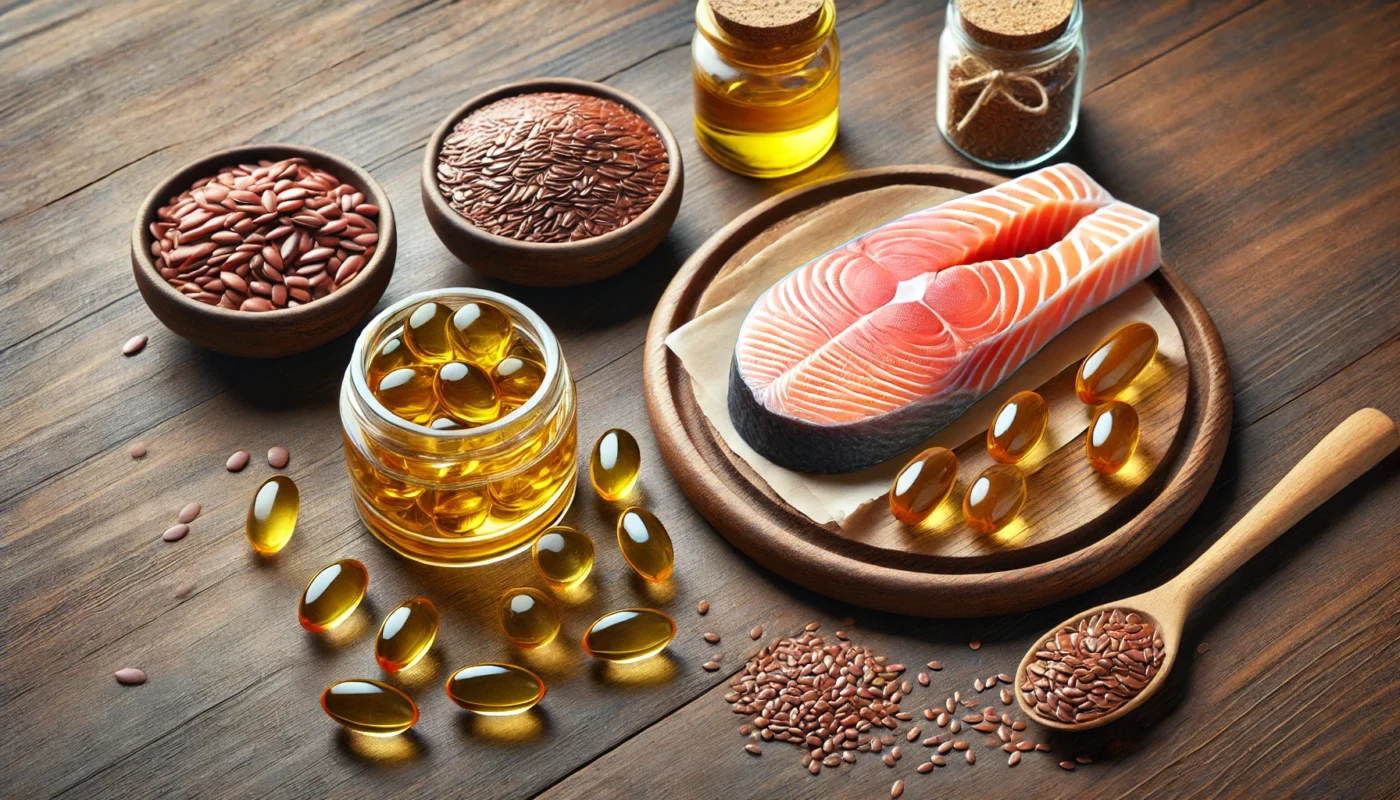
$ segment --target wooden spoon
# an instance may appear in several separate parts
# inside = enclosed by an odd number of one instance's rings
[[[1136,709],[1149,699],[1164,682],[1177,657],[1185,618],[1199,599],[1294,524],[1400,446],[1400,433],[1391,419],[1375,408],[1364,408],[1349,417],[1327,435],[1264,496],[1249,512],[1182,573],[1158,588],[1135,596],[1097,606],[1075,615],[1037,639],[1018,666],[1014,691],[1023,710],[1034,720],[1056,730],[1081,731],[1105,725]],[[1062,628],[1076,626],[1082,618],[1113,608],[1134,611],[1157,626],[1164,644],[1164,658],[1156,674],[1136,696],[1109,713],[1081,724],[1043,718],[1019,691],[1038,650]]]

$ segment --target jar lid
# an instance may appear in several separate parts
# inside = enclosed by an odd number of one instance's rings
[[[819,19],[825,0],[706,0],[716,21],[725,32],[746,43],[762,46],[782,46],[800,42],[812,31]]]
[[[957,10],[965,30],[975,41],[988,47],[1006,50],[1028,50],[1043,46],[1058,39],[1067,29],[1076,0],[957,0]]]

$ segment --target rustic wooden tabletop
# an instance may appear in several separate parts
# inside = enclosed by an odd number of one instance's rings
[[[1387,3],[1230,0],[1207,3],[1089,0],[1085,20],[1090,49],[1081,129],[1068,154],[1119,197],[1160,214],[1166,255],[1215,318],[1233,369],[1235,427],[1225,465],[1199,513],[1150,560],[1098,591],[1029,614],[980,620],[936,621],[865,612],[796,588],[742,557],[692,510],[660,462],[640,391],[641,350],[651,307],[682,260],[719,227],[763,197],[850,169],[901,163],[962,164],[934,128],[935,49],[944,11],[940,2],[842,1],[838,26],[844,52],[841,135],[836,149],[805,174],[763,183],[721,171],[698,150],[690,127],[692,2],[379,2],[217,3],[17,1],[0,7],[0,408],[0,720],[0,795],[7,797],[887,797],[896,777],[908,782],[907,796],[1396,796],[1400,789],[1400,479],[1395,456],[1345,490],[1229,580],[1192,619],[1185,658],[1146,712],[1088,737],[1034,735],[1055,748],[1012,769],[995,757],[916,776],[912,757],[891,770],[874,757],[811,777],[793,747],[746,754],[723,685],[754,649],[751,626],[777,633],[851,617],[858,640],[910,665],[941,659],[927,703],[1015,665],[1037,633],[1079,607],[1154,586],[1197,556],[1330,428],[1362,405],[1400,414],[1400,12]],[[602,542],[595,580],[568,608],[562,644],[530,657],[511,650],[491,619],[495,596],[535,578],[525,557],[482,570],[423,568],[392,555],[367,534],[351,504],[335,399],[351,339],[277,362],[246,361],[206,353],[162,328],[136,294],[126,256],[132,213],[155,182],[178,166],[218,147],[276,140],[322,147],[364,165],[387,189],[399,214],[401,256],[384,304],[431,286],[480,285],[508,292],[538,310],[559,335],[578,382],[582,447],[610,426],[626,427],[643,443],[645,500],[667,522],[677,546],[677,577],[659,594],[631,579],[608,538],[609,510],[582,491],[570,517]],[[440,118],[470,96],[502,82],[547,74],[605,81],[651,104],[679,135],[687,172],[684,205],[668,240],[640,265],[606,282],[568,291],[525,290],[481,279],[450,256],[428,228],[417,194],[423,144]],[[416,593],[433,597],[445,618],[430,664],[401,682],[421,702],[423,721],[403,738],[369,741],[340,730],[318,709],[317,694],[334,679],[377,675],[369,642],[379,614]],[[666,655],[629,669],[602,669],[572,644],[597,613],[641,601],[672,610],[681,632]],[[490,720],[456,710],[440,689],[449,668],[498,658],[536,667],[551,689],[537,712]],[[252,558],[241,528],[251,490],[272,472],[259,454],[285,444],[303,494],[302,523],[290,547],[271,564]],[[317,567],[347,555],[364,560],[372,576],[368,608],[337,636],[308,636],[292,617],[299,590]],[[179,508],[195,500],[205,509],[184,542],[159,540]],[[226,473],[223,459],[241,447],[259,455],[242,474]],[[127,665],[147,670],[148,684],[122,688],[111,675]],[[152,341],[138,357],[122,358],[122,342],[144,332]],[[1096,760],[1068,773],[1055,764],[1080,753]],[[725,652],[721,672],[700,669],[716,649]],[[136,439],[150,446],[143,460],[126,454]],[[708,629],[725,636],[717,649],[699,638]]]

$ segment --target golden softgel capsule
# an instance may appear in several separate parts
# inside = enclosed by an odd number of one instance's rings
[[[987,449],[993,460],[1006,464],[1014,464],[1023,459],[1042,438],[1049,418],[1047,405],[1041,395],[1032,391],[1022,391],[1009,398],[996,413],[987,433]]]
[[[590,481],[601,498],[610,501],[621,499],[630,493],[639,475],[641,459],[640,450],[636,441],[626,430],[612,429],[601,435],[595,444],[590,462]]]
[[[404,325],[403,338],[408,347],[420,360],[431,363],[449,361],[453,359],[453,345],[448,330],[453,311],[444,304],[430,301],[421,304],[410,314]]]
[[[392,413],[402,419],[420,424],[426,424],[436,417],[435,411],[438,401],[434,383],[435,369],[425,366],[416,366],[396,369],[384,376],[373,388],[374,397]]]
[[[299,512],[299,491],[296,485],[289,477],[278,475],[269,479],[260,486],[249,508],[246,521],[246,534],[253,548],[262,555],[273,555],[283,549],[294,532]]]
[[[635,608],[612,612],[601,617],[590,626],[582,640],[582,648],[592,657],[620,663],[633,662],[653,656],[665,649],[674,637],[676,629],[673,619],[663,612],[651,609]]]
[[[404,733],[418,721],[418,710],[412,699],[398,689],[378,681],[363,679],[351,679],[332,684],[321,694],[321,704],[326,713],[335,721],[348,729],[373,736],[385,737]]]
[[[502,359],[512,346],[513,324],[508,314],[495,304],[483,301],[465,303],[451,317],[447,330],[453,348],[459,358],[484,367],[490,367]]]
[[[889,495],[889,503],[893,517],[907,524],[919,524],[929,517],[948,496],[954,487],[958,470],[957,458],[950,450],[940,447],[934,447],[921,452],[902,469],[893,481]]]
[[[655,582],[665,581],[671,575],[674,565],[674,551],[669,535],[660,521],[650,511],[634,506],[624,510],[617,523],[617,537],[620,549],[627,563],[640,575],[647,580]]]
[[[451,362],[442,366],[437,373],[435,384],[439,411],[444,412],[453,418],[471,425],[481,425],[495,420],[500,410],[500,399],[495,386],[488,374],[477,365],[461,362]]]
[[[1109,401],[1095,410],[1086,433],[1086,454],[1092,467],[1102,474],[1114,474],[1123,468],[1134,455],[1140,436],[1140,423],[1138,415],[1131,405],[1121,401]]]
[[[373,386],[377,386],[380,380],[391,372],[401,368],[413,366],[416,358],[403,342],[402,336],[395,336],[386,340],[370,359],[366,372],[369,383]]]
[[[1097,406],[1115,398],[1125,390],[1150,362],[1157,352],[1159,341],[1155,328],[1145,323],[1135,322],[1124,326],[1104,340],[1085,358],[1076,376],[1076,393],[1083,402]]]
[[[417,597],[403,603],[390,612],[381,625],[375,643],[376,660],[384,671],[392,673],[412,667],[428,652],[436,638],[439,622],[439,615],[433,603],[426,598]]]
[[[368,571],[361,562],[353,559],[343,559],[320,570],[307,585],[300,600],[298,618],[301,625],[309,631],[320,632],[334,628],[352,614],[365,595],[369,579]]]
[[[594,565],[595,549],[590,537],[575,529],[565,526],[556,526],[543,533],[532,546],[532,559],[537,572],[546,583],[561,588],[567,588],[578,584],[587,578]]]
[[[501,716],[518,714],[528,710],[540,702],[546,692],[545,684],[536,674],[525,668],[503,663],[484,663],[465,667],[455,672],[447,681],[445,689],[450,699],[459,706],[474,713],[490,716]]]
[[[542,592],[532,588],[515,588],[503,594],[498,604],[498,608],[502,630],[510,641],[522,649],[533,649],[548,644],[558,634],[561,624],[560,612],[554,601]]]
[[[997,464],[986,469],[973,480],[964,496],[963,509],[965,518],[969,526],[982,533],[992,533],[1004,527],[1017,517],[1024,505],[1027,495],[1026,485],[1020,470],[1013,465]]]
[[[514,356],[509,356],[500,360],[491,371],[491,377],[504,407],[517,408],[529,400],[538,390],[543,383],[546,371],[542,363]]]

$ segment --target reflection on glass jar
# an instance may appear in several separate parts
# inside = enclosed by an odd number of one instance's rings
[[[540,318],[520,303],[493,292],[466,288],[437,290],[409,297],[384,311],[367,326],[358,341],[342,386],[340,405],[347,463],[359,512],[372,533],[386,545],[412,560],[443,566],[470,566],[490,563],[526,549],[537,535],[557,522],[572,502],[577,471],[575,390],[568,368],[553,334]],[[443,308],[437,315],[449,320],[459,310],[474,303],[503,310],[513,327],[513,348],[531,356],[544,367],[540,385],[533,394],[495,420],[468,428],[414,423],[397,416],[375,397],[366,371],[389,340],[405,336],[405,323],[428,302]],[[434,356],[470,363],[471,354],[454,350]],[[490,374],[494,365],[477,365]]]

